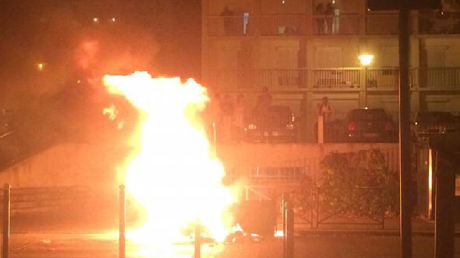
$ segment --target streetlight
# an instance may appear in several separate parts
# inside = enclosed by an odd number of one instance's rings
[[[37,70],[41,72],[44,71],[45,67],[46,64],[44,62],[40,62],[35,65]]]
[[[358,57],[362,66],[366,67],[370,65],[372,63],[374,56],[369,54],[362,54],[359,56]]]
[[[367,67],[372,63],[374,56],[370,54],[362,54],[358,56],[358,57],[362,66],[364,67],[363,71],[360,76],[361,82],[360,99],[361,105],[367,106],[367,98],[366,89],[368,85],[366,85],[370,82],[368,80],[368,76]]]

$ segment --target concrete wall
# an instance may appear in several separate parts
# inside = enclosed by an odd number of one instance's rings
[[[19,164],[0,173],[0,184],[9,183],[15,188],[32,187],[53,187],[78,185],[104,189],[114,189],[118,186],[116,168],[124,163],[127,154],[126,150],[114,148],[113,146],[103,145],[73,144],[65,144],[52,147]],[[241,145],[223,145],[218,147],[218,155],[227,168],[237,167],[260,166],[299,166],[306,160],[311,161],[312,169],[316,169],[322,157],[331,152],[350,152],[368,149],[380,149],[387,155],[390,168],[397,169],[397,144],[326,144],[322,145],[314,144],[245,144]]]
[[[64,144],[52,147],[0,173],[0,184],[10,183],[13,188],[42,187],[86,186],[98,188],[116,184],[116,167],[123,163],[127,152],[120,149],[116,149],[111,146],[79,144]]]

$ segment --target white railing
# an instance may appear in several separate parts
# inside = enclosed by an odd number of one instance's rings
[[[253,69],[243,70],[212,70],[208,71],[208,85],[214,88],[231,90],[267,87],[275,89],[299,89],[312,87],[318,89],[357,89],[365,82],[367,90],[397,90],[399,83],[399,68],[395,67],[388,68],[333,68],[311,69],[263,69],[257,70]],[[441,90],[455,90],[460,89],[460,67],[434,67],[432,68],[412,68],[410,71],[410,84],[412,89],[419,87],[420,89]],[[364,73],[364,82],[361,78],[361,73]],[[310,76],[312,80],[307,80]]]
[[[323,69],[312,69],[313,83],[313,87],[318,88],[359,88],[360,84],[360,76],[361,68],[325,68]]]
[[[342,14],[340,15],[317,15],[313,16],[312,23],[312,27],[313,25],[312,31],[314,35],[355,35],[359,34],[359,22],[360,16],[356,14]]]
[[[365,70],[366,74],[366,87],[369,89],[397,89],[399,84],[399,68],[368,68]]]
[[[262,70],[257,73],[257,84],[260,88],[264,86],[274,88],[301,88],[306,87],[307,79],[307,70],[303,69],[298,69],[294,70],[288,69],[283,70]]]
[[[419,88],[437,89],[448,90],[460,89],[460,67],[430,67],[426,68],[419,68]]]
[[[306,87],[307,83],[307,69],[264,69],[262,70],[213,70],[209,71],[209,77],[208,84],[212,87],[229,90],[259,88],[264,87],[282,89],[293,89]]]
[[[306,15],[262,15],[260,18],[260,35],[302,35],[306,34]]]
[[[254,33],[254,26],[252,21],[253,17],[241,15],[235,16],[209,16],[208,18],[207,31],[208,35],[213,36],[232,36],[253,35]]]

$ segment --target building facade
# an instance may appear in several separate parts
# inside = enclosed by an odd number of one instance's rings
[[[305,141],[313,140],[312,128],[316,122],[318,104],[326,95],[334,108],[333,119],[343,118],[349,110],[360,107],[383,108],[397,120],[398,114],[399,51],[398,44],[398,13],[390,11],[371,11],[367,9],[365,0],[202,0],[202,82],[212,90],[232,94],[245,94],[251,104],[264,86],[270,90],[275,103],[289,106],[302,120]],[[460,13],[452,9],[429,11],[412,11],[410,18],[410,66],[411,110],[413,114],[419,111],[441,111],[460,112]],[[373,55],[372,63],[364,66],[358,57],[362,55]]]

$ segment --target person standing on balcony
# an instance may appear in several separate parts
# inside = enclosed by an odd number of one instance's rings
[[[230,95],[228,93],[224,94],[222,99],[220,103],[220,108],[222,116],[221,125],[221,140],[225,142],[229,142],[230,141],[232,137],[231,133],[232,129],[232,120],[234,109],[234,105]]]
[[[324,15],[327,17],[325,18],[326,24],[326,34],[329,33],[335,33],[335,31],[333,29],[333,24],[334,14],[335,16],[334,10],[335,10],[332,3],[330,2],[328,3],[327,4],[324,13]]]
[[[326,27],[324,15],[325,15],[325,9],[323,4],[322,3],[318,3],[315,8],[316,24],[318,30],[318,34],[323,34],[325,33],[325,29]]]
[[[260,128],[261,135],[262,137],[260,138],[264,139],[267,133],[269,137],[270,136],[269,119],[269,109],[272,103],[272,97],[270,93],[269,92],[267,87],[263,87],[262,91],[259,95],[253,112],[253,116],[254,116],[257,123]]]
[[[241,141],[243,137],[243,134],[245,125],[246,105],[245,96],[242,94],[238,94],[235,105],[234,114],[234,134],[233,134],[236,140],[237,141]]]
[[[332,112],[334,111],[333,108],[329,102],[329,101],[328,97],[323,97],[322,100],[322,102],[318,104],[318,114],[319,116],[323,116],[323,120],[325,123],[328,122],[329,117]]]
[[[221,16],[223,16],[224,28],[224,33],[227,34],[232,34],[236,33],[234,21],[233,23],[234,16],[234,12],[232,11],[226,6],[222,12],[221,11]]]

